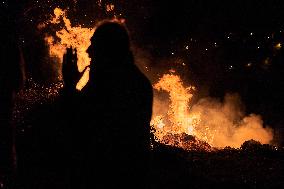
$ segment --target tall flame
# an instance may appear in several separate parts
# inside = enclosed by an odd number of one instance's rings
[[[195,88],[191,86],[189,87],[184,87],[182,82],[179,76],[171,74],[165,74],[159,81],[159,82],[154,85],[154,89],[158,90],[159,91],[163,90],[169,93],[170,99],[170,105],[169,109],[167,113],[167,116],[171,124],[171,131],[175,133],[178,132],[178,133],[183,132],[190,134],[193,134],[194,129],[192,125],[189,123],[192,121],[189,117],[189,103],[193,95],[191,93]]]
[[[91,60],[87,52],[86,51],[91,44],[91,38],[94,32],[95,28],[84,28],[80,26],[74,27],[72,25],[70,19],[67,19],[66,12],[59,8],[54,8],[54,17],[48,22],[53,25],[60,24],[63,19],[64,26],[61,30],[56,32],[57,41],[54,37],[50,35],[45,37],[45,41],[48,43],[50,50],[50,55],[59,58],[61,63],[67,48],[72,47],[77,49],[77,56],[78,60],[77,65],[78,65],[78,69],[81,73],[85,68],[85,67],[89,65]],[[76,88],[80,90],[85,86],[88,81],[89,77],[89,69],[87,69],[81,79],[77,84]]]
[[[67,18],[66,11],[59,8],[54,8],[54,14],[51,20],[46,23],[48,24],[43,23],[38,25],[38,28],[46,27],[47,24],[56,25],[64,25],[60,31],[56,31],[56,37],[49,35],[45,36],[45,40],[49,46],[49,53],[51,57],[59,58],[59,61],[62,62],[63,60],[63,56],[65,53],[67,48],[71,47],[77,50],[77,55],[78,61],[77,63],[79,72],[82,72],[89,64],[90,66],[91,59],[88,54],[87,50],[91,44],[91,38],[93,35],[96,27],[90,28],[85,28],[80,25],[78,26],[72,26],[71,22],[69,18]],[[80,90],[86,85],[89,79],[89,69],[88,67],[80,80],[77,84],[76,89]],[[121,18],[117,18],[114,11],[115,7],[113,4],[106,4],[105,8],[107,12],[114,12],[114,17],[112,21],[124,23],[125,19]],[[97,3],[101,3],[100,1]]]
[[[192,92],[196,89],[193,86],[185,87],[180,77],[172,73],[170,74],[165,74],[153,87],[158,91],[166,91],[169,95],[170,105],[161,101],[159,105],[169,110],[166,115],[158,111],[153,110],[156,115],[152,119],[151,124],[154,128],[156,139],[162,143],[166,137],[167,140],[177,140],[173,137],[168,137],[168,134],[179,134],[182,136],[183,133],[197,137],[198,140],[204,141],[214,147],[224,147],[228,146],[235,147],[240,147],[243,142],[252,139],[259,141],[262,143],[269,143],[273,137],[271,129],[267,128],[263,128],[263,123],[260,116],[253,114],[244,117],[238,105],[238,98],[233,95],[227,95],[224,102],[219,102],[215,99],[202,99],[196,104],[189,108],[189,105],[193,96]],[[180,147],[184,147],[183,141],[177,141]],[[167,143],[174,144],[174,141],[171,142],[167,141]],[[154,101],[157,101],[158,96],[156,96]],[[178,137],[179,140],[183,137]]]

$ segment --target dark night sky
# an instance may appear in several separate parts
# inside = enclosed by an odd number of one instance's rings
[[[284,28],[284,2],[280,0],[255,0],[247,1],[243,0],[227,1],[212,1],[192,0],[182,1],[146,0],[133,0],[129,1],[117,0],[101,2],[111,2],[115,4],[117,12],[123,13],[127,19],[130,30],[133,30],[134,36],[137,35],[137,41],[139,39],[144,43],[154,43],[162,46],[166,46],[173,42],[183,40],[189,35],[193,35],[203,38],[213,38],[222,36],[226,33],[233,32],[269,32]],[[40,0],[21,0],[21,3],[17,3],[18,11],[12,8],[12,10],[18,12],[18,17],[24,25],[28,25],[27,20],[33,19],[33,25],[48,18],[47,15],[51,14],[53,9],[57,6],[64,8],[69,7],[73,13],[74,18],[82,18],[87,12],[87,19],[80,19],[79,23],[90,21],[92,17],[97,18],[100,13],[97,5],[96,0],[77,0],[76,4],[71,0],[49,0],[43,4]],[[20,0],[3,0],[3,2],[16,2]],[[76,11],[71,9],[75,7]]]
[[[284,54],[283,47],[279,50],[274,49],[275,44],[279,43],[284,44],[284,0],[248,0],[222,1],[216,0],[212,1],[190,0],[185,1],[145,0],[115,0],[101,2],[106,3],[110,2],[114,4],[116,13],[121,13],[127,20],[127,24],[135,44],[147,52],[151,58],[150,62],[153,67],[167,67],[162,59],[179,60],[186,65],[183,67],[177,64],[172,64],[180,69],[190,70],[189,80],[193,81],[205,95],[222,97],[227,92],[238,92],[242,97],[249,111],[267,115],[268,120],[282,120],[284,103],[282,89],[284,85],[283,76]],[[84,24],[90,27],[90,20],[96,20],[109,16],[98,7],[96,0],[45,0],[45,4],[39,0],[23,0],[15,6],[15,2],[20,0],[2,0],[1,9],[6,10],[8,3],[11,11],[17,13],[17,29],[22,43],[32,76],[40,78],[46,76],[47,70],[42,71],[42,65],[47,65],[42,58],[46,53],[42,36],[35,27],[41,22],[47,20],[55,7],[69,8],[68,15],[75,24]],[[1,18],[6,13],[1,10]],[[251,63],[251,67],[245,67]]]
[[[183,37],[189,34],[193,34],[203,36],[219,36],[226,32],[274,31],[284,26],[284,2],[280,0],[255,0],[247,1],[243,0],[225,1],[213,1],[191,0],[183,1],[145,0],[133,0],[129,1],[117,0],[101,2],[113,2],[116,6],[116,10],[125,14],[130,26],[134,26],[137,31],[143,33],[146,39],[166,42],[170,40]],[[99,13],[97,7],[96,0],[77,0],[76,6],[73,0],[49,0],[43,4],[40,0],[21,0],[20,3],[16,3],[18,11],[13,8],[11,9],[19,13],[19,19],[29,19],[33,17],[35,22],[44,18],[46,15],[51,13],[54,7],[59,6],[63,8],[68,7],[77,7],[76,16],[80,17],[80,14],[84,15],[85,13],[96,18]],[[12,4],[12,2],[19,2],[19,0],[2,0],[5,2]],[[25,15],[21,14],[25,11]],[[14,7],[14,4],[9,6]]]
[[[150,38],[167,41],[172,39],[181,38],[189,34],[193,34],[203,36],[219,36],[226,32],[246,32],[257,31],[261,32],[272,31],[283,27],[284,5],[283,1],[214,1],[199,1],[195,0],[183,1],[168,1],[156,0],[154,1],[146,1],[142,10],[140,8],[143,3],[137,3],[139,6],[133,8],[129,13],[129,18],[131,18],[133,14],[140,14],[136,16],[146,16],[144,23],[146,26],[146,35]]]

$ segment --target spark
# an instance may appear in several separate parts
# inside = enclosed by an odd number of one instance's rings
[[[269,57],[267,57],[264,61],[265,66],[266,65],[270,65],[271,63],[271,61]]]
[[[282,44],[281,43],[277,43],[274,47],[275,49],[280,50],[282,48]]]
[[[252,63],[249,63],[245,66],[250,67],[252,66]]]

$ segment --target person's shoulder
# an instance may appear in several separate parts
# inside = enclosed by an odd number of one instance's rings
[[[137,82],[139,82],[137,86],[138,87],[143,88],[144,92],[145,90],[149,92],[147,93],[152,93],[153,88],[151,82],[146,75],[139,70],[139,68],[135,68],[139,71],[136,72],[138,72],[137,77],[136,79],[140,81]]]
[[[146,85],[151,85],[151,83],[149,79],[148,79],[146,75],[145,75],[139,70],[135,73],[135,77],[136,81],[144,83],[144,85],[148,84]]]

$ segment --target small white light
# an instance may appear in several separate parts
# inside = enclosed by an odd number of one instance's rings
[[[252,36],[253,34],[251,31],[250,35]]]
[[[186,46],[186,50],[190,49],[189,48],[189,46]]]

